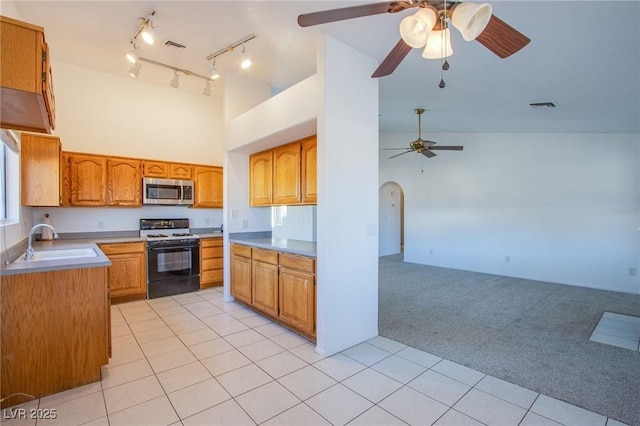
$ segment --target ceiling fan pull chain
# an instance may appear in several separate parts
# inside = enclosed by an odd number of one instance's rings
[[[439,88],[445,88],[446,84],[443,77],[445,71],[449,69],[449,64],[446,57],[446,31],[442,31],[440,35],[441,37],[441,41],[440,45],[441,51],[441,80],[439,84]],[[446,1],[444,1],[444,14],[440,16],[441,22],[441,28],[445,28],[446,24],[445,21],[446,13]]]

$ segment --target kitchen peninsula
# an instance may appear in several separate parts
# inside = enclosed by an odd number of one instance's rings
[[[18,260],[1,268],[1,354],[2,408],[100,380],[102,366],[108,363],[111,351],[110,303],[107,271],[110,261],[95,244],[56,242],[36,245],[36,255],[43,252],[51,255],[51,259],[24,261]],[[74,257],[55,257],[56,252],[71,252],[84,254]]]
[[[268,316],[285,326],[314,341],[316,334],[316,242],[271,237],[269,232],[264,233],[246,233],[230,234],[229,239],[231,246],[231,293],[236,299],[252,309]]]

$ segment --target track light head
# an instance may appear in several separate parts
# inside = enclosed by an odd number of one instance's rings
[[[210,96],[211,94],[211,86],[210,81],[207,81],[206,84],[205,88],[203,89],[202,94],[206,96]]]
[[[174,72],[174,76],[170,83],[170,87],[171,86],[175,88],[178,88],[179,86],[179,74],[176,72]]]
[[[217,79],[221,76],[220,75],[215,66],[215,57],[214,60],[209,62],[208,66],[209,68],[209,78],[213,80]]]
[[[155,33],[153,29],[153,23],[152,19],[155,14],[155,10],[146,18],[139,29],[139,33],[143,40],[149,45],[153,45],[155,40]]]
[[[135,45],[135,43],[132,43],[132,49],[131,49],[126,53],[126,57],[128,61],[134,64],[138,63],[139,55],[139,50]]]
[[[242,50],[241,55],[240,66],[242,69],[246,69],[250,67],[251,65],[251,60],[248,56],[245,51],[245,46],[246,45],[242,44]]]
[[[137,78],[141,67],[141,64],[139,63],[135,63],[137,64],[128,71],[130,76],[133,78]]]

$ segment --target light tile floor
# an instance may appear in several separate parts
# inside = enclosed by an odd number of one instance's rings
[[[101,381],[46,397],[3,412],[2,424],[11,425],[235,425],[483,425],[622,425],[617,421],[509,383],[383,337],[377,337],[327,358],[316,354],[312,343],[235,303],[224,303],[219,289],[112,306],[113,356],[108,366],[104,367]],[[55,410],[56,419],[29,419],[30,415],[44,409]],[[19,408],[25,408],[26,419],[15,418]]]
[[[640,351],[640,317],[632,316],[609,312],[604,312],[592,334],[590,340],[610,345],[624,348],[636,351]]]

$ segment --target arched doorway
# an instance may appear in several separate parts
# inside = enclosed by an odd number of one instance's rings
[[[380,187],[379,198],[379,256],[402,253],[404,246],[404,193],[400,185],[395,182],[387,182]]]

